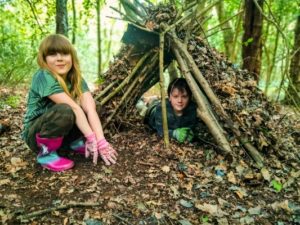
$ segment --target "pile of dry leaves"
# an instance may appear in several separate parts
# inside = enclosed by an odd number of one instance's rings
[[[119,133],[108,135],[108,139],[118,151],[119,155],[117,164],[108,168],[100,161],[96,167],[92,165],[91,159],[86,159],[65,150],[61,152],[74,160],[76,165],[74,169],[61,173],[54,173],[41,169],[36,163],[35,159],[36,155],[27,148],[20,138],[22,119],[25,104],[23,99],[17,108],[6,106],[1,109],[0,120],[8,120],[11,128],[0,135],[0,217],[3,224],[82,224],[164,224],[168,225],[177,224],[185,225],[194,224],[274,224],[279,225],[300,224],[299,186],[300,168],[299,162],[291,164],[271,154],[266,155],[268,159],[268,166],[260,171],[250,166],[251,159],[241,151],[238,160],[233,164],[218,154],[211,146],[198,142],[187,145],[182,145],[172,142],[170,151],[164,150],[162,140],[157,135],[150,132],[141,124],[136,121],[128,121],[132,126]]]

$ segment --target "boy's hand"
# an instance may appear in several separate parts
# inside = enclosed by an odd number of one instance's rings
[[[194,135],[193,131],[189,128],[184,127],[182,128],[178,128],[173,131],[173,137],[180,143],[184,143],[186,141],[191,142],[194,137]]]
[[[189,129],[186,140],[189,142],[191,142],[194,138],[194,131],[193,133],[192,129]]]

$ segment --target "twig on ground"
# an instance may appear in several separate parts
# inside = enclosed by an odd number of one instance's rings
[[[101,203],[88,203],[90,202],[83,203],[79,202],[81,203],[71,203],[64,205],[60,205],[55,207],[51,207],[46,209],[40,210],[30,213],[23,215],[18,216],[17,219],[22,221],[23,220],[40,216],[49,212],[52,212],[57,210],[61,210],[68,209],[72,207],[87,207],[100,206]]]
[[[120,215],[114,214],[112,214],[114,217],[129,225],[133,225],[133,224],[129,222],[125,219],[124,218],[119,216]]]

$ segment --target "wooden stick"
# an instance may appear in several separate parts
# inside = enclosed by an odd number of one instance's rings
[[[62,210],[67,209],[73,207],[92,207],[99,206],[103,203],[90,203],[88,202],[84,203],[81,202],[77,203],[69,203],[65,205],[60,205],[55,207],[51,207],[46,209],[41,210],[31,213],[23,215],[18,216],[17,219],[19,220],[23,220],[39,216],[45,214],[49,212],[52,212],[58,210]]]
[[[95,100],[98,100],[99,99],[109,91],[110,91],[113,86],[117,83],[117,81],[113,81],[115,82],[110,83],[107,87],[100,92],[100,94],[95,97]]]
[[[168,148],[169,150],[169,138],[168,125],[167,118],[166,99],[164,83],[164,73],[163,75],[164,69],[164,33],[161,33],[160,36],[160,43],[159,62],[160,79],[161,97],[162,116],[163,126],[164,143],[167,150]]]
[[[134,68],[129,76],[127,76],[115,90],[100,102],[101,105],[103,105],[119,92],[131,79],[136,73],[138,70],[143,64],[150,54],[152,54],[152,51],[147,52],[149,53],[144,54],[144,55],[139,61]]]
[[[117,106],[115,106],[114,111],[110,114],[108,118],[103,125],[103,128],[105,128],[110,122],[117,113],[126,100],[136,98],[134,97],[141,85],[148,75],[149,71],[152,71],[154,67],[157,63],[158,55],[158,53],[155,53],[152,58],[150,66],[146,67],[145,66],[143,70],[140,74],[142,75],[137,76],[127,89],[125,93],[123,95]]]
[[[196,18],[200,17],[207,12],[217,4],[218,4],[220,0],[219,0],[215,2],[214,2],[206,7],[200,11],[198,11],[195,17],[194,19],[193,17],[194,22],[196,19]],[[188,17],[184,22],[180,28],[184,28],[190,24],[192,19],[193,18]],[[196,9],[197,11],[197,8]]]
[[[119,104],[114,108],[114,110],[110,115],[106,121],[104,125],[103,123],[103,129],[104,129],[116,114],[119,109],[123,104],[127,98],[130,93],[132,93],[133,89],[136,88],[136,85],[139,80],[140,79],[142,79],[138,76],[137,76],[130,85],[127,89],[125,93],[123,95],[120,101],[119,100]],[[144,77],[145,79],[145,74]]]
[[[112,214],[112,215],[126,224],[130,225],[134,225],[133,224],[127,221],[127,220],[120,216],[116,214]]]
[[[243,12],[244,12],[244,10],[240,10],[239,12],[223,21],[215,26],[207,30],[206,32],[208,32],[217,28],[221,26],[225,23],[229,21]]]

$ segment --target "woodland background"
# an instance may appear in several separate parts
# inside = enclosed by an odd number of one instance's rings
[[[299,143],[300,125],[299,120],[300,60],[300,0],[193,1],[139,1],[148,5],[170,4],[153,9],[154,20],[145,27],[149,28],[170,15],[174,12],[183,12],[181,16],[187,18],[184,10],[192,5],[201,11],[207,9],[193,32],[198,32],[188,47],[200,68],[205,68],[207,78],[222,101],[225,109],[257,148],[264,159],[264,167],[258,167],[243,146],[250,145],[248,141],[237,142],[235,138],[229,140],[233,146],[234,160],[219,152],[206,126],[198,126],[203,133],[199,142],[181,145],[171,140],[170,151],[164,148],[164,141],[155,134],[151,134],[138,118],[137,113],[122,121],[126,126],[116,132],[105,128],[106,137],[119,152],[118,163],[110,168],[100,163],[92,167],[90,160],[63,149],[61,153],[70,157],[77,163],[73,169],[62,173],[52,173],[39,167],[36,162],[35,155],[20,138],[23,116],[26,109],[26,94],[32,76],[37,68],[36,57],[39,43],[48,33],[60,33],[66,35],[74,44],[78,52],[83,73],[91,87],[107,86],[121,82],[136,71],[148,71],[156,73],[152,68],[159,53],[148,51],[145,55],[154,54],[153,58],[140,55],[141,60],[132,60],[128,46],[122,46],[121,39],[127,27],[127,22],[143,22],[129,3],[139,8],[139,2],[126,0],[115,1],[67,0],[46,1],[38,0],[0,0],[0,219],[3,224],[85,224],[89,225],[116,224],[170,225],[213,224],[225,225],[238,224],[284,225],[300,223],[300,194]],[[120,105],[120,100],[126,95],[121,92],[111,101],[96,94],[96,99],[108,102],[106,113],[114,113]],[[172,62],[164,74],[171,75],[175,68]],[[268,96],[269,100],[256,88],[256,80],[260,89]],[[121,107],[119,115],[126,114]],[[101,115],[102,122],[108,118]],[[124,87],[126,93],[132,89]],[[239,102],[234,96],[241,96]],[[127,82],[133,87],[135,82]]]
[[[84,76],[91,82],[102,81],[102,74],[107,70],[109,63],[122,45],[120,41],[127,24],[113,8],[122,11],[120,1],[82,0],[74,0],[70,1],[64,0],[51,1],[25,0],[20,1],[12,0],[0,0],[0,18],[1,22],[0,45],[0,85],[28,84],[33,73],[37,67],[36,60],[37,48],[42,38],[47,34],[56,32],[65,34],[74,43],[79,55]],[[212,47],[225,54],[236,67],[248,68],[252,72],[256,73],[260,88],[273,100],[283,100],[289,97],[293,97],[289,104],[299,105],[299,66],[300,57],[299,49],[300,45],[299,36],[300,29],[299,0],[241,1],[236,0],[230,1],[216,1],[215,6],[203,16],[205,22],[198,34],[205,37]],[[164,0],[166,1],[150,1],[156,4],[169,2],[180,9],[194,1]],[[198,1],[199,9],[215,1]],[[254,62],[246,62],[250,55],[255,58]],[[263,9],[263,15],[259,11]]]

